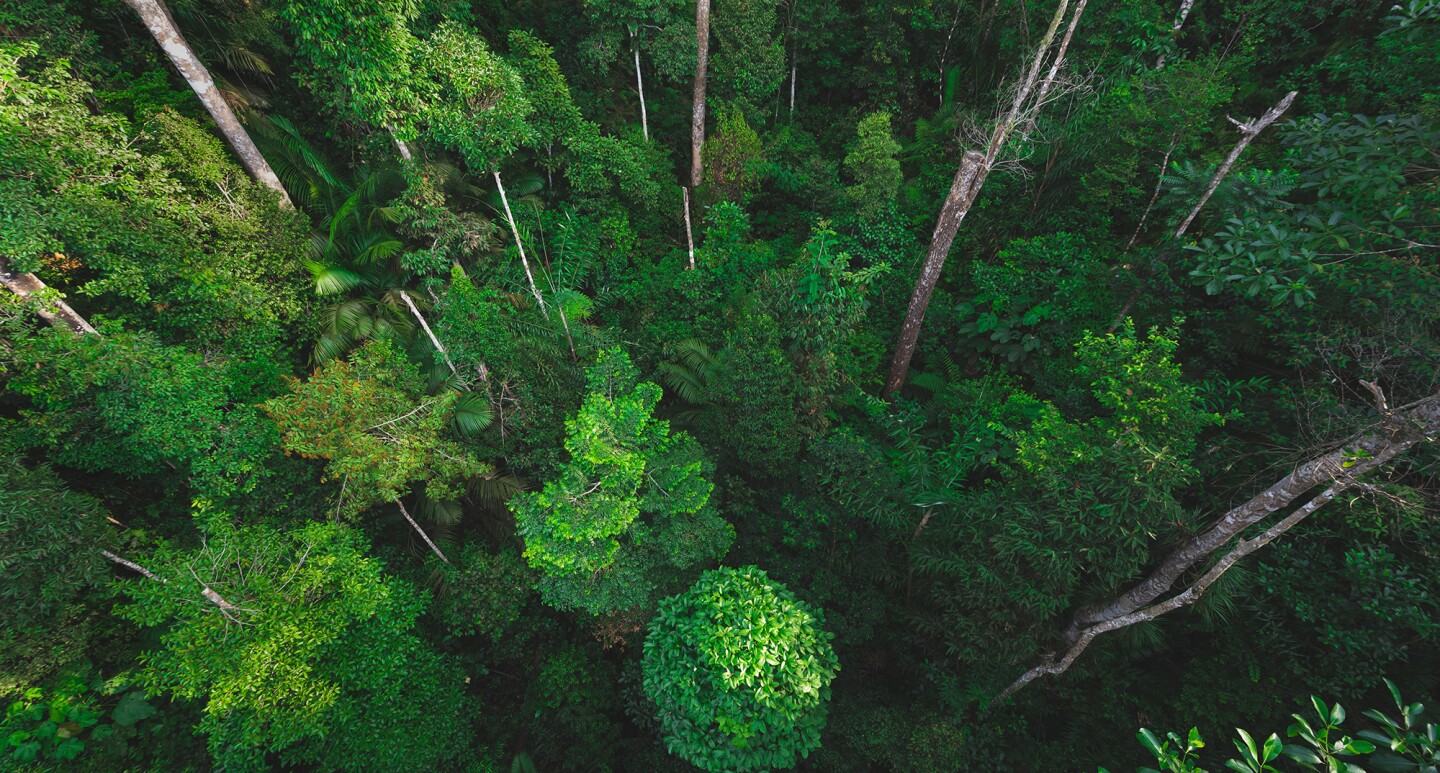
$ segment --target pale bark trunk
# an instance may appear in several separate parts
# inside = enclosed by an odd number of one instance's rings
[[[691,217],[689,189],[682,187],[682,193],[684,204],[684,214],[689,260],[689,269],[695,270],[695,252]]]
[[[645,141],[649,142],[648,127],[648,118],[643,83],[637,30],[631,28],[631,35],[635,69],[642,121],[642,131]]]
[[[1179,32],[1183,27],[1194,4],[1195,0],[1182,0],[1180,6],[1177,17],[1172,27],[1172,35]],[[1165,62],[1165,55],[1162,53],[1157,59],[1155,67],[1158,69],[1162,68]]]
[[[411,162],[413,159],[413,155],[407,143],[396,136],[393,130],[389,130],[398,152],[404,162]]]
[[[904,385],[917,343],[925,312],[939,279],[946,257],[961,224],[968,213],[1010,134],[1026,115],[1026,103],[1030,100],[1049,50],[1069,5],[1069,0],[1060,0],[1053,18],[1038,47],[1025,78],[1020,84],[1010,108],[997,123],[984,154],[970,150],[963,158],[941,211],[899,335],[883,394],[888,399]],[[1065,40],[1067,44],[1084,6],[1081,0]],[[1052,72],[1059,69],[1063,46],[1057,56]],[[1047,81],[1043,88],[1047,91],[1051,83]],[[1038,97],[1043,100],[1043,90]]]
[[[1377,395],[1377,405],[1387,412],[1377,432],[1361,436],[1328,453],[1304,463],[1269,488],[1226,513],[1219,521],[1168,555],[1145,580],[1113,599],[1079,608],[1063,635],[1069,647],[1060,656],[1052,655],[1020,677],[1001,694],[1002,699],[1041,676],[1063,673],[1098,635],[1149,620],[1194,602],[1236,562],[1267,544],[1358,483],[1360,477],[1384,465],[1421,442],[1440,436],[1440,395],[1435,395],[1392,412],[1385,409],[1383,398]],[[1248,529],[1321,485],[1327,488],[1256,537],[1241,541],[1184,591],[1164,601],[1158,601],[1184,574]]]
[[[1259,118],[1250,123],[1242,123],[1233,121],[1241,132],[1241,138],[1218,169],[1196,205],[1180,225],[1175,234],[1176,239],[1182,238],[1201,210],[1227,175],[1240,155],[1258,134],[1279,118],[1292,104],[1298,93],[1292,90],[1283,99]]]
[[[156,575],[145,568],[135,563],[121,557],[107,550],[101,549],[100,553],[109,560],[132,570],[152,580],[167,584],[168,581]]]
[[[1178,142],[1178,135],[1172,141],[1163,157],[1156,183],[1151,196],[1133,233],[1126,245],[1125,252],[1128,253],[1140,235],[1149,216],[1161,192],[1169,161]]]
[[[447,352],[422,315],[413,301],[405,291],[401,289],[400,294],[402,299],[421,326],[424,332],[440,354],[451,372],[458,378],[458,373]]]
[[[450,564],[447,558],[412,517],[401,501],[398,499],[395,501],[405,519],[421,537],[426,544],[444,563]]]
[[[96,330],[87,320],[62,300],[55,298],[51,309],[37,309],[36,313],[44,321],[54,327],[64,327],[78,334],[96,334]],[[0,258],[0,283],[17,296],[27,298],[46,289],[46,285],[35,275],[28,273],[15,274],[10,271],[7,263]]]
[[[548,319],[548,312],[530,268],[516,222],[513,216],[499,172],[494,170],[493,175],[497,185],[510,229],[513,235],[529,285],[543,315]]]
[[[212,77],[186,42],[162,0],[124,0],[140,17],[161,48],[193,89],[248,173],[261,184],[277,192],[286,207],[294,206],[275,173],[253,142],[215,85]]]
[[[705,138],[706,92],[709,46],[710,0],[697,0],[696,22],[697,26],[697,64],[693,88],[692,119],[691,162],[690,184],[691,188],[698,188],[702,181],[702,148]]]
[[[792,69],[790,81],[789,98],[789,104],[788,108],[789,116],[793,119],[795,105],[796,83],[798,76],[798,64],[792,61]]]

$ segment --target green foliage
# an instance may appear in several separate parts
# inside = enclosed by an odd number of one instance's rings
[[[247,362],[207,362],[206,357],[160,343],[153,334],[106,329],[98,336],[78,336],[51,330],[18,343],[12,354],[18,369],[7,388],[29,400],[18,425],[11,429],[21,447],[44,448],[55,462],[90,472],[111,471],[130,478],[153,477],[163,480],[173,470],[175,483],[189,486],[193,495],[218,501],[252,491],[268,473],[266,463],[275,450],[275,429],[252,403]]]
[[[394,501],[404,496],[413,483],[424,482],[427,496],[434,500],[457,499],[466,480],[488,475],[494,470],[453,437],[450,420],[462,395],[448,390],[435,397],[426,397],[420,375],[402,355],[385,342],[371,342],[354,353],[351,361],[333,360],[320,367],[307,382],[295,382],[292,394],[270,400],[263,407],[280,428],[282,444],[287,453],[328,460],[326,478],[343,482],[337,512],[352,517],[377,504]]]
[[[902,146],[892,137],[890,113],[877,112],[866,115],[858,124],[856,141],[844,160],[845,170],[857,183],[847,188],[847,193],[862,218],[871,219],[885,212],[894,201],[903,179],[900,163],[896,157]]]
[[[521,75],[473,32],[453,23],[440,26],[424,44],[422,55],[416,66],[421,82],[416,89],[422,93],[423,106],[418,116],[425,136],[442,145],[456,150],[474,173],[483,173],[495,170],[504,159],[521,147],[535,141],[535,132],[527,121],[535,109],[527,97]]]
[[[723,100],[732,100],[753,120],[764,114],[765,108],[785,76],[785,48],[777,32],[777,2],[773,0],[716,0],[712,13],[712,34],[716,42],[712,50],[711,79],[716,96]]]
[[[639,382],[639,375],[622,349],[604,350],[588,373],[588,393],[578,413],[566,422],[568,459],[540,491],[518,495],[509,503],[526,543],[525,558],[544,575],[540,587],[546,602],[561,609],[582,608],[596,615],[651,604],[664,583],[693,567],[721,556],[732,538],[732,530],[707,505],[713,485],[708,481],[709,465],[696,442],[685,433],[671,434],[668,422],[652,417],[662,389],[651,382]]]
[[[413,589],[382,572],[379,563],[363,554],[363,535],[340,525],[313,523],[283,533],[260,527],[233,528],[216,515],[207,515],[206,537],[199,547],[186,549],[168,543],[133,559],[163,580],[136,579],[118,586],[130,602],[116,609],[117,615],[144,626],[166,626],[157,649],[145,654],[140,678],[146,689],[205,704],[202,726],[217,762],[236,769],[263,769],[265,753],[271,749],[291,764],[308,764],[322,770],[384,769],[425,771],[447,764],[461,751],[467,711],[457,670],[422,645],[412,629],[424,605]]]
[[[702,149],[702,160],[705,176],[704,197],[714,201],[742,202],[759,182],[752,167],[761,155],[762,146],[758,136],[748,123],[741,109],[732,105],[718,110],[715,131],[708,136]]]
[[[818,746],[827,715],[830,685],[839,667],[820,616],[757,568],[719,569],[705,573],[688,592],[664,601],[649,629],[644,648],[644,687],[657,706],[667,748],[676,755],[702,769],[747,771],[792,767]]]
[[[415,0],[365,0],[359,3],[336,0],[320,2],[289,0],[280,4],[280,15],[291,28],[297,54],[305,66],[296,69],[297,80],[344,118],[358,120],[373,127],[394,130],[401,139],[414,139],[411,116],[416,99],[411,74],[417,42],[407,26],[417,13]]]

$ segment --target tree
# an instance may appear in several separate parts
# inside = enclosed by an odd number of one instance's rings
[[[708,71],[710,27],[710,0],[696,0],[697,61],[693,84],[691,125],[692,129],[690,185],[691,189],[698,188],[702,181],[703,167],[701,154],[705,139],[706,89]],[[689,215],[687,202],[687,224]]]
[[[946,258],[960,226],[973,205],[985,181],[1015,131],[1029,132],[1033,125],[1034,117],[1042,107],[1062,65],[1068,45],[1086,5],[1086,0],[1077,1],[1069,26],[1054,55],[1051,68],[1037,88],[1040,70],[1050,54],[1049,50],[1069,5],[1069,0],[1060,0],[1051,21],[1038,46],[1026,74],[1016,89],[1009,109],[993,126],[985,152],[967,151],[962,159],[942,208],[904,318],[883,392],[888,398],[904,386],[927,307],[937,284]]]
[[[394,502],[433,552],[444,561],[445,557],[411,517],[401,500],[413,484],[422,483],[428,499],[440,501],[458,499],[467,480],[492,474],[494,470],[457,439],[455,411],[462,395],[449,389],[434,397],[425,396],[418,371],[386,341],[373,341],[353,353],[351,361],[334,359],[321,366],[307,382],[294,382],[292,393],[269,401],[262,406],[280,427],[280,440],[287,453],[327,460],[326,477],[343,483],[336,512],[352,518],[378,503]]]
[[[474,33],[452,22],[440,26],[427,40],[417,68],[423,80],[417,87],[424,96],[419,120],[427,137],[458,152],[472,170],[493,175],[530,288],[540,310],[548,316],[545,303],[536,284],[498,167],[505,158],[534,139],[534,130],[527,121],[535,109],[525,95],[523,78]]]
[[[412,155],[406,141],[414,138],[415,93],[412,88],[412,68],[419,43],[407,27],[419,12],[413,0],[370,0],[360,3],[329,0],[320,3],[289,0],[279,7],[284,20],[293,28],[297,53],[307,66],[296,70],[296,79],[341,116],[391,131],[401,156],[409,161]]]
[[[1277,482],[1224,514],[1218,521],[1168,554],[1144,580],[1115,597],[1076,609],[1065,632],[1066,650],[1045,654],[1041,663],[1022,675],[1001,694],[1004,698],[1039,677],[1064,673],[1097,636],[1149,620],[1194,603],[1237,562],[1273,541],[1347,490],[1361,485],[1361,476],[1378,469],[1422,442],[1433,440],[1440,432],[1440,393],[1391,410],[1378,386],[1371,385],[1381,419],[1371,430],[1350,438],[1336,449],[1302,463]],[[1256,535],[1239,541],[1179,594],[1160,600],[1188,570],[1207,560],[1251,527],[1288,507],[1308,493],[1323,486],[1323,490]]]
[[[789,768],[819,746],[828,711],[830,684],[840,669],[821,616],[755,566],[706,571],[690,590],[662,602],[645,638],[643,664],[645,692],[656,705],[666,745],[673,754],[707,771],[751,771]]]
[[[846,190],[862,218],[871,219],[883,213],[893,202],[903,180],[900,164],[896,157],[900,150],[900,145],[891,134],[891,115],[885,112],[876,112],[863,117],[857,128],[857,137],[844,162],[845,169],[857,183]]]
[[[220,93],[208,71],[196,56],[186,41],[162,0],[126,0],[127,4],[135,11],[167,56],[194,91],[247,171],[259,182],[277,193],[285,207],[293,206],[282,184],[239,121],[230,105]]]
[[[320,770],[375,769],[425,771],[450,766],[465,747],[467,708],[460,670],[426,648],[413,629],[425,605],[413,588],[383,572],[379,563],[364,554],[364,536],[336,523],[312,523],[287,531],[228,525],[219,514],[201,514],[207,524],[199,547],[184,548],[167,543],[135,560],[151,576],[119,585],[128,600],[115,614],[146,627],[165,626],[157,648],[145,654],[141,680],[149,690],[204,703],[202,726],[216,763],[237,770],[264,770],[267,753],[278,753],[287,764],[316,766]]]
[[[532,567],[544,573],[540,586],[545,602],[562,609],[583,609],[595,615],[652,605],[656,594],[697,565],[722,556],[733,537],[732,529],[706,505],[713,487],[707,478],[711,467],[695,441],[685,433],[671,434],[668,422],[652,417],[662,389],[653,383],[639,381],[638,373],[622,349],[603,350],[588,374],[589,391],[578,413],[566,422],[568,459],[540,491],[518,494],[509,504],[526,544],[525,556]]]

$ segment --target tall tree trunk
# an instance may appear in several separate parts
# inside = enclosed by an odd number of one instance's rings
[[[789,105],[788,110],[790,119],[793,119],[795,105],[796,83],[798,76],[798,63],[792,61],[792,68],[790,80],[789,97]]]
[[[689,261],[689,269],[695,270],[695,253],[691,217],[689,189],[682,187],[682,194],[684,206],[684,213],[687,241]]]
[[[1182,238],[1201,210],[1229,172],[1240,155],[1258,134],[1279,118],[1292,104],[1298,93],[1292,90],[1282,100],[1253,122],[1243,123],[1230,119],[1240,131],[1241,137],[1225,160],[1218,169],[1204,192],[1192,210],[1180,225],[1175,234],[1176,239]]]
[[[391,135],[398,152],[404,162],[408,163],[413,160],[413,154],[406,142],[398,138],[393,129],[387,129]]]
[[[696,22],[697,30],[697,65],[694,79],[692,100],[692,124],[690,188],[698,188],[702,181],[702,148],[705,138],[706,93],[709,47],[710,7],[711,0],[697,0]]]
[[[78,334],[93,334],[97,332],[89,322],[61,299],[56,298],[51,301],[51,308],[38,308],[35,313],[43,320],[54,327],[64,327]],[[46,289],[45,283],[33,274],[27,273],[16,274],[10,271],[8,263],[0,257],[0,283],[13,293],[22,298],[28,298]]]
[[[285,206],[293,207],[290,198],[273,170],[253,142],[217,88],[210,74],[188,45],[162,0],[124,0],[139,16],[159,45],[195,92],[205,107],[249,174],[259,182],[277,192]]]
[[[518,227],[512,213],[500,174],[497,170],[492,172],[500,194],[508,223],[516,244],[529,285],[543,315],[548,319],[548,312],[530,268]]]
[[[1080,2],[1051,70],[1051,74],[1037,95],[1035,89],[1040,72],[1069,5],[1069,0],[1060,0],[1053,18],[1037,49],[1026,75],[1018,87],[1010,108],[997,123],[984,153],[969,150],[963,158],[941,211],[897,341],[883,395],[888,399],[904,385],[917,343],[925,312],[939,279],[949,250],[960,227],[1011,133],[1034,110],[1039,108],[1053,81],[1053,76],[1060,66],[1066,46],[1084,8],[1084,0]]]
[[[632,26],[631,35],[635,69],[642,121],[642,131],[645,141],[649,142],[647,109],[644,91],[638,40],[638,30]]]
[[[1242,558],[1266,545],[1350,488],[1362,486],[1358,479],[1422,442],[1440,436],[1440,393],[1391,411],[1378,387],[1367,382],[1384,417],[1374,431],[1354,438],[1334,450],[1303,463],[1273,485],[1226,513],[1214,524],[1170,553],[1143,581],[1114,598],[1078,608],[1064,634],[1067,650],[1049,655],[1000,694],[1004,698],[1040,676],[1062,674],[1098,635],[1157,617],[1197,601],[1220,576]],[[1239,541],[1234,548],[1182,592],[1164,601],[1159,601],[1183,575],[1224,547],[1248,528],[1294,503],[1299,497],[1323,485],[1325,489],[1259,535]]]

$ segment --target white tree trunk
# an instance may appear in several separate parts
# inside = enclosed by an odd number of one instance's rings
[[[1241,138],[1218,169],[1204,192],[1192,210],[1180,225],[1175,234],[1176,239],[1182,238],[1201,210],[1227,175],[1240,155],[1258,134],[1279,118],[1292,104],[1298,93],[1292,90],[1283,99],[1259,118],[1250,123],[1242,123],[1229,119],[1237,126],[1241,133]]]
[[[1182,29],[1193,6],[1195,0],[1181,0],[1181,2],[1177,17],[1172,27],[1172,37]],[[1157,59],[1155,67],[1158,69],[1162,68],[1165,62],[1165,55],[1162,53]]]
[[[649,142],[647,109],[644,91],[637,30],[632,27],[631,34],[635,68],[642,121],[642,131],[645,141]]]
[[[397,499],[395,501],[405,519],[415,530],[434,553],[446,564],[451,564],[446,557],[418,524],[411,516],[401,500]]]
[[[1037,96],[1035,92],[1041,69],[1048,58],[1050,48],[1069,7],[1069,0],[1060,0],[1051,22],[1037,49],[1027,72],[1017,89],[1010,108],[996,123],[985,152],[971,151],[964,155],[941,211],[900,331],[882,394],[888,399],[904,385],[917,343],[926,309],[940,277],[942,268],[959,228],[975,201],[979,192],[1013,130],[1037,110],[1054,79],[1048,79]],[[1081,0],[1051,70],[1052,74],[1058,70],[1069,40],[1084,8],[1085,0]]]
[[[695,270],[695,252],[691,217],[689,189],[682,187],[682,193],[684,204],[684,215],[688,248],[689,266],[691,270]]]
[[[548,319],[548,312],[530,268],[516,222],[513,216],[499,172],[492,171],[501,197],[507,220],[516,243],[526,276],[533,294],[543,315]]]
[[[452,374],[459,378],[457,370],[437,336],[433,332],[413,301],[405,290],[400,290],[400,296],[421,326],[425,333],[442,357]]]
[[[798,76],[798,63],[792,62],[792,69],[790,81],[789,96],[789,116],[793,119],[795,106],[796,84]]]
[[[191,49],[174,22],[162,0],[124,0],[139,16],[161,48],[193,89],[246,170],[257,181],[277,192],[285,206],[294,207],[278,177],[255,145],[217,88],[210,74]]]

